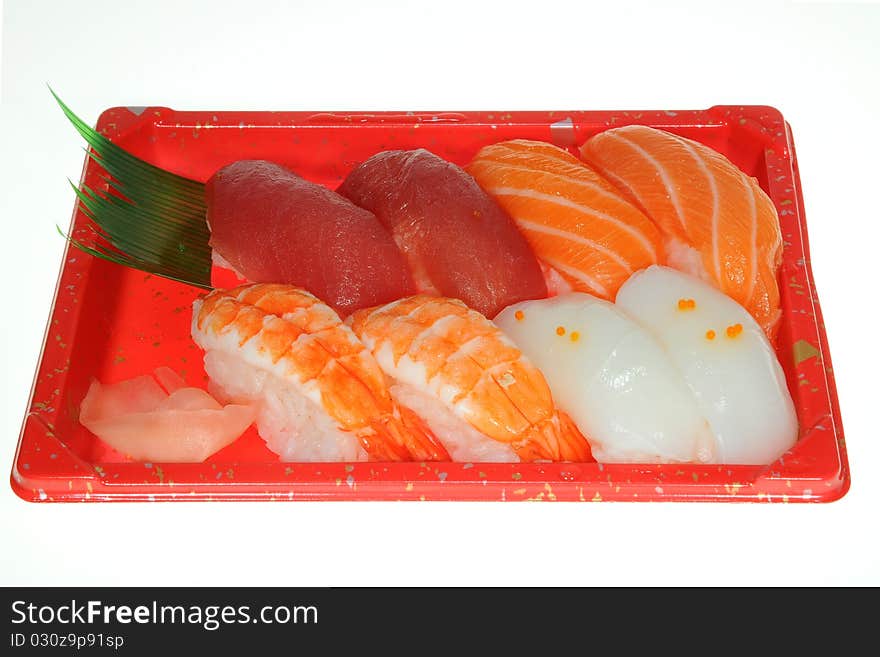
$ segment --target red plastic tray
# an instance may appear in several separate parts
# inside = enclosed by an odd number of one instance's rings
[[[108,383],[150,372],[159,365],[169,365],[193,385],[205,385],[202,354],[190,338],[191,303],[200,290],[89,257],[71,247],[66,251],[10,482],[18,495],[29,501],[191,500],[571,500],[828,502],[839,498],[849,489],[849,472],[828,346],[811,273],[801,189],[790,127],[775,108],[763,106],[718,106],[702,111],[350,113],[310,112],[183,112],[162,107],[106,109],[96,128],[132,153],[166,169],[203,181],[219,168],[242,157],[270,159],[288,166],[309,179],[335,188],[353,166],[380,150],[423,147],[463,165],[485,144],[515,138],[546,140],[571,149],[604,128],[640,122],[687,136],[720,151],[759,182],[778,208],[784,239],[784,259],[779,275],[783,313],[777,351],[798,411],[800,434],[796,446],[770,466],[428,463],[282,464],[253,430],[202,464],[133,463],[106,446],[77,422],[78,407],[93,376]],[[100,185],[98,166],[88,160],[82,178],[92,186]],[[76,210],[72,222],[73,235],[82,235],[88,220]]]

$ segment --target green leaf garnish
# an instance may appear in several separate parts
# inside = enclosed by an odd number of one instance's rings
[[[104,177],[108,189],[96,189],[84,184],[79,188],[72,184],[78,199],[79,209],[96,225],[93,243],[87,244],[59,230],[76,248],[98,258],[210,290],[211,252],[206,216],[205,189],[202,183],[165,171],[130,154],[90,127],[72,112],[50,88],[52,94],[64,113],[88,144],[87,155],[102,167],[109,175]]]

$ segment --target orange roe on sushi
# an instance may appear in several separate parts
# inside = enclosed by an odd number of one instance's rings
[[[707,340],[714,340],[716,336],[716,332],[713,330],[708,330],[705,335]]]
[[[738,336],[742,332],[743,328],[741,324],[738,323],[727,327],[726,332],[728,338],[734,338]]]
[[[691,299],[682,299],[684,298],[678,300],[678,310],[691,310],[695,309],[696,303],[695,305],[695,300]]]
[[[556,333],[558,336],[562,336],[566,334],[566,329],[562,326],[558,326],[556,329]]]
[[[517,310],[514,315],[516,320],[519,321],[523,321],[524,319],[524,314],[522,310]]]

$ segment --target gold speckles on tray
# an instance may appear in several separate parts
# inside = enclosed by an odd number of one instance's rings
[[[819,351],[814,345],[803,339],[800,339],[793,344],[793,353],[794,365],[798,366],[804,361],[812,357],[819,355]]]
[[[735,482],[731,484],[725,484],[724,487],[727,493],[732,496],[737,494],[742,487],[741,483]]]

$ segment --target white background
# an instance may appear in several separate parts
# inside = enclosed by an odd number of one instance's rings
[[[326,109],[334,110],[700,109],[716,104],[772,104],[781,110],[792,126],[800,162],[814,273],[827,324],[851,466],[852,489],[832,505],[684,504],[320,503],[30,504],[17,499],[6,482],[0,488],[0,585],[517,585],[880,585],[880,437],[877,425],[879,332],[877,307],[880,80],[880,6],[873,4],[647,4],[563,2],[316,2],[6,1],[3,14],[0,209],[4,242],[1,264],[4,284],[2,320],[3,376],[0,476],[8,477],[50,307],[64,243],[54,228],[68,223],[74,200],[66,178],[78,180],[83,160],[82,142],[51,100],[47,82],[90,124],[106,106],[163,104],[177,109]]]

